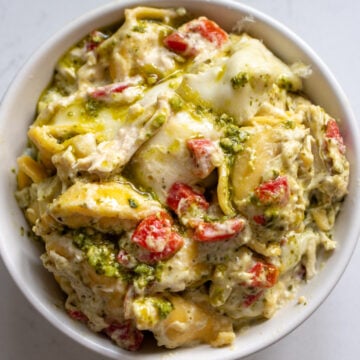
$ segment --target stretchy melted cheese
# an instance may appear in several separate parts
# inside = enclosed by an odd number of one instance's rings
[[[37,115],[28,132],[29,146],[18,159],[17,188],[16,195],[34,234],[44,241],[45,251],[41,258],[45,267],[52,273],[66,295],[65,310],[76,320],[82,322],[94,331],[103,333],[121,347],[133,351],[140,348],[145,330],[153,334],[159,346],[171,348],[207,343],[215,347],[230,345],[234,340],[236,331],[258,319],[270,318],[286,301],[294,297],[299,284],[311,279],[318,270],[318,248],[331,252],[337,247],[331,235],[335,220],[347,191],[349,167],[337,121],[322,108],[311,103],[302,92],[302,80],[292,67],[278,59],[261,41],[245,33],[227,33],[206,17],[193,18],[183,9],[159,9],[139,7],[125,11],[125,20],[118,29],[95,30],[72,48],[59,60],[52,81],[39,99]]]

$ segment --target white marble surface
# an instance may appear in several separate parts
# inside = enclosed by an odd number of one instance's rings
[[[304,39],[323,58],[337,78],[348,96],[356,114],[360,120],[360,98],[359,94],[360,70],[360,24],[358,17],[360,10],[360,2],[351,0],[243,0],[243,2],[265,12],[284,23]],[[360,250],[359,245],[344,275],[333,292],[315,314],[290,335],[268,348],[247,358],[247,360],[317,359],[335,360],[358,359],[360,352],[359,336],[360,332],[360,283],[359,279],[360,261]],[[0,98],[4,94],[13,77],[31,54],[49,37],[75,17],[108,1],[104,0],[35,0],[0,0]],[[11,279],[0,258],[0,360],[43,360],[48,359],[57,360],[102,359],[99,355],[93,353],[74,342],[57,330],[32,308]]]

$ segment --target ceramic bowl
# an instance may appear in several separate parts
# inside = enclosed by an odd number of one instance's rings
[[[359,149],[360,139],[355,119],[349,104],[340,87],[329,70],[314,52],[298,37],[287,28],[263,13],[237,2],[229,1],[184,0],[164,1],[138,1],[125,0],[112,2],[77,19],[54,36],[38,50],[18,75],[14,81],[3,101],[0,114],[0,151],[2,158],[0,164],[0,248],[2,257],[11,275],[23,293],[36,309],[56,327],[79,343],[109,358],[154,360],[161,358],[176,360],[194,358],[211,360],[220,359],[237,359],[255,352],[273,343],[290,332],[305,320],[324,300],[339,280],[349,261],[357,241],[360,225],[358,220],[360,187],[358,186],[360,153]],[[311,66],[312,74],[305,82],[305,92],[313,102],[322,106],[333,116],[342,120],[340,126],[347,148],[347,156],[351,165],[351,172],[349,192],[337,220],[334,236],[338,243],[338,247],[315,278],[300,289],[299,294],[307,297],[307,306],[298,306],[295,299],[278,312],[272,319],[251,327],[245,332],[238,335],[233,346],[217,349],[204,345],[173,350],[160,349],[150,344],[145,346],[140,353],[130,353],[115,346],[106,338],[91,332],[83,325],[69,318],[62,306],[64,298],[53,278],[42,266],[39,257],[43,250],[41,245],[28,238],[21,229],[26,229],[27,225],[14,197],[16,158],[20,155],[26,144],[26,133],[29,125],[33,121],[38,97],[51,78],[57,59],[72,45],[94,29],[120,21],[125,8],[141,5],[171,7],[183,6],[196,15],[204,15],[216,21],[229,32],[240,20],[249,19],[244,23],[247,32],[260,39],[279,57],[289,64],[299,60]]]

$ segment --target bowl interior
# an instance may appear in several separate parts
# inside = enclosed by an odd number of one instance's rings
[[[172,359],[186,359],[193,356],[206,354],[208,360],[215,359],[235,359],[261,349],[279,339],[295,328],[313,312],[327,296],[340,277],[349,261],[357,240],[360,224],[355,217],[359,210],[359,190],[357,182],[359,177],[359,134],[354,116],[342,91],[327,68],[306,44],[282,25],[255,10],[241,4],[229,1],[206,1],[181,0],[177,1],[129,1],[113,2],[78,19],[47,42],[32,58],[17,76],[3,101],[0,113],[0,150],[2,157],[0,164],[0,195],[2,199],[0,206],[0,248],[3,259],[10,273],[19,287],[31,303],[51,322],[65,333],[84,345],[102,354],[112,358],[135,359],[158,359],[160,354],[171,354]],[[42,246],[25,236],[22,229],[26,232],[27,226],[14,198],[16,158],[25,147],[27,129],[33,120],[38,97],[51,78],[56,61],[69,47],[92,30],[121,20],[125,8],[141,4],[166,7],[184,6],[196,15],[204,15],[214,20],[229,31],[240,21],[247,32],[261,39],[278,56],[286,62],[302,61],[311,66],[313,73],[311,77],[305,80],[305,91],[313,102],[322,106],[334,117],[341,120],[341,128],[347,147],[347,155],[351,165],[351,174],[349,192],[337,221],[334,237],[338,242],[338,248],[328,260],[325,266],[313,280],[301,289],[299,295],[304,295],[309,300],[306,307],[296,305],[296,300],[277,313],[270,321],[260,323],[237,337],[234,347],[209,350],[208,346],[180,349],[175,351],[159,349],[150,344],[146,345],[140,353],[129,353],[111,344],[109,340],[91,332],[84,326],[73,321],[66,315],[62,308],[63,296],[52,277],[41,265],[39,257],[42,252]]]

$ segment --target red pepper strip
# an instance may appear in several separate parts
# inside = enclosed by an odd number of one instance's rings
[[[183,246],[184,240],[172,227],[172,219],[167,213],[162,212],[160,213],[151,215],[141,221],[133,233],[131,240],[136,244],[148,251],[144,252],[140,252],[138,255],[139,260],[144,262],[151,263],[169,258]]]
[[[210,242],[226,240],[231,238],[239,233],[243,230],[244,226],[244,220],[237,218],[232,219],[228,219],[222,222],[199,222],[195,228],[194,237],[195,240],[203,242]]]
[[[193,45],[194,41],[191,41],[192,34],[199,34],[204,39],[214,44],[219,47],[228,40],[228,34],[222,29],[214,22],[204,17],[200,17],[189,22],[180,27],[179,30],[165,37],[164,41],[164,45],[170,50],[183,56],[188,57],[192,57],[198,54],[199,50]]]
[[[168,194],[167,201],[167,205],[180,217],[185,214],[187,210],[192,207],[197,207],[205,211],[209,208],[209,204],[203,195],[199,193],[194,191],[191,187],[185,184],[181,183],[174,183],[171,187]]]
[[[137,329],[131,320],[126,320],[120,323],[116,321],[102,331],[113,340],[120,346],[125,349],[131,351],[137,351],[140,347],[142,343],[144,336],[142,332]]]
[[[185,37],[179,32],[175,32],[165,37],[164,41],[164,45],[170,50],[176,53],[181,54],[185,54],[187,51],[189,46],[187,41]]]
[[[279,272],[276,266],[269,263],[257,262],[249,271],[253,276],[251,281],[250,286],[258,288],[269,288],[273,286],[276,282],[278,277]]]
[[[263,227],[266,223],[266,219],[264,215],[254,215],[253,218],[254,222],[260,225],[263,225]]]
[[[97,48],[107,37],[107,35],[97,30],[95,30],[90,34],[90,38],[86,44],[86,49],[87,51],[91,51]]]
[[[128,83],[117,83],[113,84],[107,85],[100,87],[97,88],[88,94],[90,96],[95,99],[100,100],[104,100],[112,94],[116,93],[120,93],[130,86],[130,84]]]
[[[275,179],[265,182],[258,186],[255,190],[255,194],[261,203],[267,205],[278,204],[283,206],[286,205],[289,199],[289,185],[286,176],[280,176]]]
[[[171,232],[167,241],[167,245],[162,252],[140,252],[137,256],[138,260],[144,263],[149,264],[153,264],[160,261],[169,259],[171,257],[183,246],[184,240],[181,235],[174,231]]]
[[[201,17],[190,22],[189,23],[189,31],[199,33],[204,38],[208,40],[209,42],[214,43],[219,47],[228,40],[228,34],[214,22],[210,20],[205,17]]]
[[[216,150],[214,144],[211,140],[202,138],[196,138],[187,140],[187,146],[191,153],[193,158],[195,167],[194,174],[201,179],[205,178],[213,171],[215,167],[212,162],[212,155]]]
[[[334,139],[338,143],[339,151],[343,154],[345,153],[346,149],[344,142],[337,123],[334,119],[331,119],[327,122],[325,135],[327,138]]]
[[[71,318],[73,318],[73,319],[83,323],[87,323],[88,321],[88,317],[82,312],[78,310],[67,310],[68,313]]]

